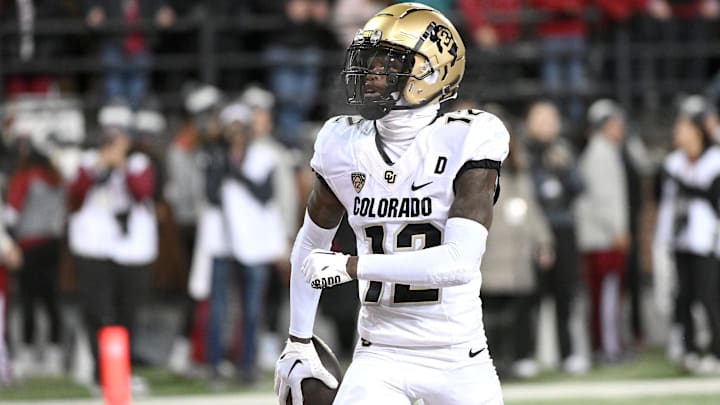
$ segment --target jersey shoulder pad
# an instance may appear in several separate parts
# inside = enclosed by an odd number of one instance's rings
[[[319,131],[315,140],[314,147],[314,152],[310,164],[313,170],[321,176],[326,177],[330,175],[329,171],[335,163],[335,159],[350,155],[344,150],[349,147],[352,136],[357,130],[365,130],[371,122],[366,120],[359,116],[342,115],[333,117],[327,120]]]
[[[503,122],[496,115],[480,110],[470,109],[445,114],[442,118],[445,125],[459,125],[463,127],[461,132],[464,137],[463,142],[463,151],[466,156],[466,160],[491,160],[499,162],[503,162],[509,152],[509,133]]]

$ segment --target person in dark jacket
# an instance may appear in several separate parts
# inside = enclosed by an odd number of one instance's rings
[[[528,162],[536,189],[536,195],[540,205],[548,220],[555,241],[556,261],[548,270],[540,273],[539,285],[541,294],[550,294],[555,302],[557,336],[564,370],[570,373],[581,373],[587,369],[587,361],[576,354],[572,344],[569,323],[578,282],[579,264],[579,255],[576,243],[574,219],[571,208],[576,198],[583,190],[583,184],[577,167],[575,155],[570,145],[560,137],[562,121],[557,108],[553,103],[546,101],[538,101],[530,107],[526,121]]]

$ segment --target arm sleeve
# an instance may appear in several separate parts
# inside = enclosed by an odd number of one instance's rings
[[[81,158],[80,166],[74,178],[70,184],[68,191],[68,200],[71,211],[76,211],[82,206],[89,190],[97,183],[104,183],[109,177],[111,172],[108,168],[100,169],[98,166],[98,153],[94,151],[88,151],[83,154]]]
[[[358,260],[357,279],[380,281],[424,286],[447,287],[465,284],[480,277],[480,266],[483,253],[484,254],[488,231],[481,223],[465,218],[454,217],[447,220],[443,243],[436,247],[410,252],[406,252],[389,255],[361,255]]]
[[[306,211],[303,224],[298,233],[291,254],[290,309],[290,323],[289,334],[301,338],[308,338],[312,337],[315,318],[318,306],[321,290],[314,289],[306,282],[301,269],[304,260],[313,249],[330,249],[331,244],[338,227],[327,229],[321,227],[314,223]]]

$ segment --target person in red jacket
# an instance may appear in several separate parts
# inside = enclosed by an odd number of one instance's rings
[[[467,28],[471,35],[475,45],[483,50],[491,50],[503,45],[510,44],[518,40],[521,34],[520,15],[522,7],[521,0],[459,0],[458,5],[466,21]]]
[[[46,156],[36,149],[29,138],[22,137],[18,139],[19,163],[9,182],[6,206],[4,211],[6,223],[13,233],[23,253],[25,260],[19,271],[20,297],[23,321],[22,326],[21,343],[16,350],[15,361],[15,372],[19,378],[37,372],[50,375],[59,375],[63,370],[62,351],[60,347],[62,324],[58,297],[59,287],[59,268],[61,244],[65,217],[65,193],[62,178],[56,169]],[[48,347],[33,347],[42,341],[37,335],[36,308],[40,304],[46,312],[49,322]],[[40,353],[36,353],[34,349],[39,349]]]

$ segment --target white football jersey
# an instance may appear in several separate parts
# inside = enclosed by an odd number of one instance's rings
[[[449,210],[454,200],[454,181],[461,169],[471,167],[498,167],[508,154],[509,134],[500,120],[492,114],[477,110],[467,110],[442,115],[420,131],[414,141],[396,162],[390,164],[384,160],[376,141],[376,130],[373,122],[357,116],[341,116],[330,119],[318,134],[311,166],[326,182],[347,211],[349,221],[357,239],[358,254],[390,254],[436,246],[443,242],[443,233]],[[467,284],[448,288],[435,288],[360,280],[359,292],[362,305],[358,322],[359,336],[373,343],[406,346],[443,346],[485,337],[479,295],[481,280],[477,280]]]
[[[704,256],[714,253],[720,257],[720,237],[718,237],[718,217],[712,204],[706,199],[688,196],[679,192],[677,184],[668,178],[663,185],[663,193],[660,203],[656,229],[656,240],[667,243],[678,251],[688,252]],[[709,189],[712,183],[720,174],[720,146],[711,146],[700,157],[697,161],[691,161],[683,151],[677,150],[668,155],[664,162],[664,168],[669,174],[691,186],[704,190]]]

